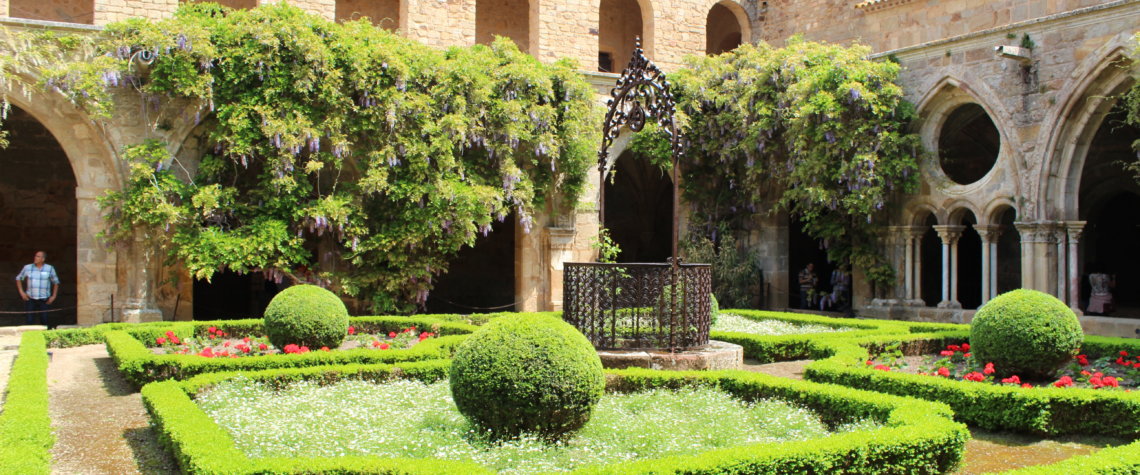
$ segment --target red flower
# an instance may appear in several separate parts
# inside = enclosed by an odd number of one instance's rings
[[[259,344],[259,349],[260,351],[264,351],[267,350],[268,346],[264,343],[260,343],[262,344]]]
[[[247,336],[242,339],[243,342],[247,344],[249,343],[251,339]]]
[[[1122,356],[1129,356],[1128,352],[1124,350],[1122,350],[1118,353]]]
[[[179,338],[175,336],[171,337],[171,342],[174,344],[181,344],[181,342]]]
[[[1103,386],[1114,387],[1119,387],[1119,382],[1116,378],[1109,376],[1111,377],[1103,377],[1102,382]]]
[[[212,334],[213,333],[217,332],[217,328],[215,326],[212,326],[208,327],[208,332]]]
[[[865,364],[869,366],[873,364],[872,360],[866,360]]]
[[[983,369],[983,373],[987,375],[992,374],[996,371],[995,370],[993,366],[993,363],[987,363]]]
[[[327,352],[331,350],[326,346],[322,346],[324,347],[321,347],[321,351]]]
[[[165,345],[167,341],[166,338],[162,337],[158,337],[155,342],[159,345]]]
[[[173,332],[171,331],[166,331],[165,334],[168,337],[172,338],[175,336]]]
[[[294,344],[287,344],[284,349],[283,351],[288,354],[300,353],[300,348],[298,345]]]
[[[1080,354],[1076,356],[1076,357],[1078,364],[1082,366],[1088,366],[1089,364],[1088,360],[1087,359],[1087,355],[1081,354]]]
[[[211,340],[217,339],[216,338],[215,334],[210,334],[209,337],[210,341]]]
[[[940,352],[940,355],[943,356],[949,357],[954,355],[955,353],[955,351],[948,350],[944,350]]]
[[[957,352],[962,350],[962,348],[958,345],[949,345],[948,344],[947,349],[953,352]]]
[[[938,376],[948,377],[950,373],[948,368],[944,367],[940,367],[937,372]]]
[[[964,355],[963,356],[967,358],[971,357],[973,355],[970,353],[964,353]]]
[[[355,329],[353,326],[349,326],[347,330],[349,335],[354,335],[355,333]]]
[[[238,348],[242,351],[242,353],[248,354],[251,350],[250,346],[242,345]]]
[[[966,380],[978,382],[984,381],[985,377],[982,373],[976,372],[971,372],[966,374],[963,378]]]
[[[1125,362],[1122,357],[1118,357],[1116,361],[1117,364],[1126,366],[1130,365],[1130,362]]]
[[[213,357],[215,356],[211,347],[205,347],[199,354],[200,356],[207,357]]]
[[[1070,387],[1074,384],[1070,376],[1062,376],[1059,380],[1054,383],[1054,386],[1059,388],[1064,387]]]
[[[1000,381],[1003,383],[1012,384],[1022,384],[1018,376],[1014,375],[1008,378],[1004,378]]]
[[[1140,362],[1136,362],[1131,365],[1135,368],[1140,368]]]
[[[229,347],[231,346],[231,342],[230,341],[226,341],[223,345],[225,347]]]
[[[381,343],[378,345],[381,350],[386,350],[390,348],[389,344],[387,343]]]
[[[963,343],[961,346],[961,350],[965,352],[968,352],[970,349],[970,345],[967,343]]]
[[[1091,374],[1091,373],[1085,370],[1080,371],[1080,374],[1086,376],[1090,376]]]
[[[1024,383],[1020,386],[1023,388],[1032,388],[1033,386],[1028,383]]]
[[[397,334],[395,333],[397,332],[391,332],[388,334],[389,338],[395,338]]]
[[[378,341],[373,341],[372,344],[373,347],[378,347],[382,344]]]

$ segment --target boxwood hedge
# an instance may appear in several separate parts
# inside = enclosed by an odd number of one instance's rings
[[[669,372],[638,369],[607,372],[608,389],[625,391],[699,384],[715,386],[744,399],[779,398],[816,410],[829,425],[870,417],[886,426],[875,430],[839,434],[821,439],[789,443],[767,443],[712,451],[700,454],[584,468],[581,473],[651,473],[674,472],[705,473],[867,473],[872,472],[939,473],[948,471],[960,462],[969,433],[964,425],[952,421],[950,409],[943,404],[879,394],[838,386],[791,380],[740,371],[700,372]],[[170,381],[150,383],[142,389],[144,401],[163,442],[173,450],[181,468],[188,473],[388,473],[488,473],[486,468],[470,463],[435,460],[402,460],[365,457],[249,459],[235,447],[233,440],[191,401],[199,390],[236,375],[229,373],[206,374],[182,382]],[[359,365],[246,372],[243,376],[267,381],[290,381],[300,379],[328,380],[360,377],[377,380],[400,376],[432,380],[444,377],[449,361],[441,360],[383,365]]]
[[[54,443],[48,407],[47,366],[49,361],[43,332],[35,331],[22,334],[20,348],[9,375],[3,409],[0,415],[0,473],[19,474],[45,474],[50,472],[51,458],[50,451]]]

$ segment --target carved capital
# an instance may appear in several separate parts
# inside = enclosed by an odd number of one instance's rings
[[[992,243],[997,242],[1003,230],[1002,225],[994,225],[974,225],[974,228],[981,238],[984,243]]]
[[[956,244],[966,226],[956,225],[936,225],[932,227],[938,234],[941,240],[944,245],[952,245]]]
[[[1020,234],[1022,243],[1055,243],[1056,241],[1054,232],[1055,228],[1054,223],[1035,222],[1015,222],[1014,225]]]
[[[1078,241],[1087,222],[1083,221],[1065,221],[1064,225],[1068,235],[1070,242],[1074,243]]]

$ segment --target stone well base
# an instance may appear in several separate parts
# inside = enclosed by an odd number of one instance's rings
[[[635,367],[662,370],[708,370],[741,369],[743,360],[743,350],[741,346],[725,342],[710,340],[708,345],[702,348],[676,353],[661,351],[631,350],[627,351],[611,350],[599,350],[598,354],[605,368],[618,369]]]

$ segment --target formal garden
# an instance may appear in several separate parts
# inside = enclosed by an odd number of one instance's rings
[[[150,436],[185,473],[834,473],[944,473],[1016,469],[1018,473],[1136,473],[1140,459],[1140,340],[1085,335],[1069,307],[1044,293],[1021,289],[994,298],[966,325],[826,317],[749,309],[741,283],[751,278],[731,236],[758,209],[797,215],[811,237],[828,243],[828,258],[860,268],[873,287],[889,286],[897,277],[877,244],[891,194],[914,189],[921,145],[907,127],[913,113],[895,82],[900,67],[892,61],[870,61],[867,49],[791,40],[784,48],[749,44],[721,56],[694,58],[657,92],[628,96],[641,102],[603,120],[591,89],[568,61],[544,65],[503,39],[490,46],[433,50],[363,22],[332,23],[283,4],[236,12],[208,4],[188,4],[169,20],[122,22],[86,38],[32,31],[9,43],[2,64],[5,81],[43,80],[26,86],[68,96],[96,120],[110,119],[125,95],[152,111],[156,129],[188,121],[201,128],[206,145],[196,157],[172,157],[167,144],[150,140],[124,149],[125,186],[102,197],[108,220],[107,243],[145,242],[200,280],[220,271],[261,272],[292,284],[270,301],[262,319],[106,323],[87,328],[24,332],[9,378],[0,419],[0,473],[49,473],[58,434],[49,407],[49,363],[70,349],[103,345],[109,358],[99,377],[123,379],[145,408]],[[542,211],[573,212],[586,188],[599,143],[609,144],[622,124],[637,130],[632,146],[662,168],[682,175],[680,194],[691,206],[690,235],[679,246],[693,264],[664,263],[649,285],[625,283],[637,274],[633,265],[590,263],[592,275],[567,284],[566,311],[459,315],[416,314],[457,251],[507,218],[528,231]],[[731,369],[696,371],[604,367],[599,351],[629,349],[678,356],[716,341],[736,347],[747,363]],[[976,434],[1035,441],[1082,441],[1082,456],[978,450]],[[798,364],[795,378],[764,373],[769,364]],[[321,269],[318,250],[336,249],[339,265]],[[343,300],[366,304],[368,316],[350,316]],[[601,289],[573,297],[574,284]],[[611,252],[602,233],[602,261]]]

